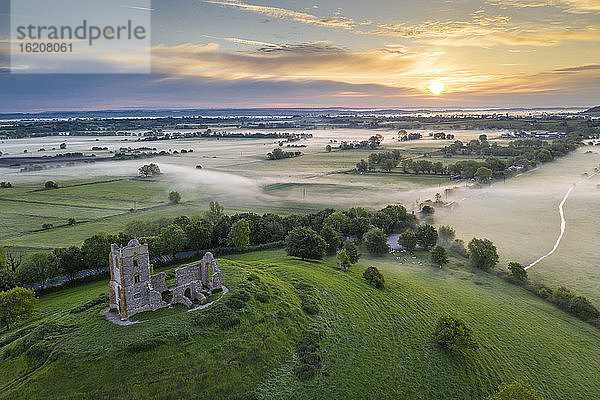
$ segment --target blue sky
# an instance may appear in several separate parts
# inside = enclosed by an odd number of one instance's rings
[[[558,0],[543,2],[534,0],[440,1],[328,1],[153,0],[152,8],[152,74],[108,74],[104,75],[66,74],[12,74],[7,72],[6,47],[9,37],[6,27],[6,12],[0,14],[0,66],[0,112],[80,109],[224,107],[323,106],[378,107],[590,106],[600,104],[600,0]],[[131,63],[131,58],[114,56],[110,62]]]

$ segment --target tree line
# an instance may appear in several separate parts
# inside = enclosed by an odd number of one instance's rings
[[[549,143],[539,139],[521,139],[512,141],[506,146],[500,146],[496,143],[489,144],[486,135],[480,135],[480,139],[475,139],[466,144],[458,140],[440,151],[446,156],[461,155],[487,157],[485,161],[465,160],[446,165],[439,161],[431,161],[424,158],[417,159],[409,158],[403,158],[399,150],[371,153],[366,161],[362,159],[356,164],[355,172],[360,173],[379,170],[389,172],[398,167],[405,173],[451,175],[459,176],[466,179],[477,178],[484,181],[493,178],[499,178],[508,176],[519,170],[525,170],[540,163],[552,161],[554,158],[562,156],[577,148],[580,143],[572,134],[564,139],[558,139]],[[499,156],[511,158],[506,159],[498,158]]]
[[[298,157],[302,155],[302,152],[298,151],[285,151],[279,148],[275,148],[273,151],[268,153],[267,156],[267,160],[278,160],[282,159]]]
[[[432,262],[441,267],[449,262],[448,250],[469,259],[473,266],[488,271],[496,266],[499,258],[496,247],[487,239],[473,238],[466,247],[462,240],[455,238],[455,231],[446,225],[436,228],[428,224],[418,224],[417,218],[400,205],[389,205],[372,213],[361,206],[339,211],[329,207],[310,214],[293,214],[285,216],[267,213],[261,215],[251,212],[228,215],[218,202],[211,202],[208,210],[199,215],[162,218],[153,221],[135,220],[126,225],[123,232],[115,234],[98,233],[86,239],[80,247],[75,246],[34,253],[22,258],[0,248],[0,291],[7,291],[18,285],[34,284],[43,290],[48,279],[64,275],[72,282],[80,271],[101,271],[107,267],[111,243],[124,246],[134,237],[148,243],[151,257],[175,254],[183,250],[199,252],[233,246],[239,251],[245,251],[248,247],[272,244],[285,245],[288,255],[306,259],[320,259],[327,255],[336,255],[340,269],[345,270],[361,258],[357,245],[364,243],[367,251],[375,256],[389,253],[388,234],[400,233],[398,243],[407,251],[418,249],[429,251]],[[509,276],[500,271],[498,275],[522,286],[566,311],[587,322],[600,326],[600,313],[585,297],[579,296],[563,287],[556,289],[528,282],[526,269],[520,263],[512,262],[508,264]]]
[[[305,227],[323,234],[330,244],[337,243],[338,237],[352,236],[360,240],[373,225],[389,232],[401,227],[412,226],[417,220],[401,206],[389,206],[372,214],[360,206],[343,212],[330,208],[307,214],[293,214],[285,216],[269,213],[261,215],[251,212],[228,215],[218,202],[211,202],[207,211],[199,215],[187,216],[183,215],[175,218],[161,218],[153,221],[135,220],[126,224],[123,231],[116,234],[98,233],[84,240],[82,245],[55,249],[51,251],[33,253],[24,257],[17,257],[13,254],[0,252],[0,266],[4,267],[0,276],[0,290],[10,289],[18,284],[24,285],[33,284],[44,290],[47,280],[64,275],[72,281],[80,271],[99,271],[107,267],[111,243],[124,246],[135,236],[143,243],[148,242],[151,257],[172,256],[181,251],[186,250],[199,252],[205,250],[233,246],[243,252],[247,247],[282,242],[291,230],[297,227]],[[331,246],[327,251],[335,252]]]

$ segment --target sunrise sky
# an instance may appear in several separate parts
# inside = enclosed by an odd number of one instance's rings
[[[225,107],[309,107],[332,106],[363,107],[521,107],[590,106],[600,104],[600,0],[502,0],[472,1],[326,0],[322,1],[266,0],[153,0],[151,8],[152,26],[152,74],[104,75],[61,74],[21,75],[8,73],[6,57],[0,63],[0,112],[78,109]],[[113,57],[107,53],[105,61],[135,65],[135,57]],[[0,32],[0,42],[9,43],[9,34],[5,25]],[[7,45],[0,48],[6,55]],[[124,1],[124,5],[137,3]]]

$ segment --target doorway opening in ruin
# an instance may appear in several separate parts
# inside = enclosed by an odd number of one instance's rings
[[[161,293],[161,296],[162,300],[168,304],[170,304],[172,299],[173,299],[173,295],[171,291],[170,290],[166,290]]]

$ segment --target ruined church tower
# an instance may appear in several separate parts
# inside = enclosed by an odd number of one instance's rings
[[[150,268],[148,246],[147,244],[140,244],[137,239],[133,239],[124,247],[120,247],[115,244],[111,244],[110,263],[110,280],[109,287],[110,309],[117,309],[122,319],[126,319],[135,312],[147,311],[146,309],[150,303]]]

